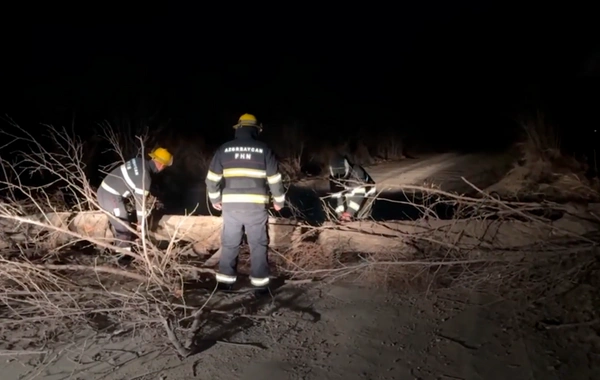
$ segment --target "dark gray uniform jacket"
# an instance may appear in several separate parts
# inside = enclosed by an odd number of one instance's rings
[[[260,208],[265,209],[265,205],[270,203],[268,189],[273,197],[273,202],[282,207],[284,206],[285,196],[281,175],[278,171],[278,162],[270,148],[263,142],[256,140],[257,130],[253,127],[243,127],[236,130],[235,139],[221,145],[213,157],[206,178],[207,192],[212,205],[222,202],[223,209],[234,210],[250,210]]]
[[[135,200],[136,213],[139,219],[147,217],[143,207],[143,198],[149,194],[151,183],[151,173],[157,172],[157,168],[152,160],[145,160],[140,157],[136,157],[128,161],[112,171],[107,176],[103,181],[100,187],[114,195],[126,198],[132,195]]]

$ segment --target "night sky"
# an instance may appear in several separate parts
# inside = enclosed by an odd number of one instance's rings
[[[0,111],[31,129],[42,123],[70,124],[74,117],[81,132],[100,121],[124,118],[149,120],[150,125],[168,122],[173,131],[197,134],[217,144],[232,134],[231,127],[241,113],[252,112],[269,127],[298,121],[309,132],[330,136],[386,128],[421,139],[433,139],[458,146],[514,138],[516,117],[539,108],[569,130],[583,133],[593,124],[599,97],[597,81],[589,72],[590,61],[598,52],[598,32],[592,9],[498,6],[491,2],[431,2],[421,5],[377,6],[370,10],[365,3],[336,9],[307,8],[299,10],[293,5],[260,9],[260,18],[231,5],[229,11],[171,6],[160,9],[37,9],[35,14],[4,12],[1,41],[3,48],[2,92]]]

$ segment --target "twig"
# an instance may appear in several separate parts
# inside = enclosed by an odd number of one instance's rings
[[[0,356],[14,356],[31,355],[35,355],[46,354],[49,352],[47,351],[12,351],[8,350],[10,351],[0,351]]]
[[[69,264],[63,265],[59,265],[47,264],[43,265],[37,264],[31,264],[31,266],[40,269],[59,270],[82,271],[92,271],[96,272],[112,274],[130,278],[143,282],[148,281],[148,278],[144,276],[138,274],[115,268],[100,266],[90,266]]]
[[[506,259],[475,259],[471,260],[441,261],[382,261],[363,262],[363,263],[340,268],[326,269],[320,269],[308,271],[286,271],[287,273],[300,274],[300,273],[305,274],[328,273],[352,270],[363,267],[376,266],[383,266],[387,265],[392,266],[449,266],[481,263],[504,262],[510,261]]]
[[[216,344],[217,343],[229,346],[247,348],[252,348],[264,350],[267,348],[262,345],[263,344],[255,343],[235,342],[219,340],[216,340]]]
[[[460,380],[465,380],[465,378],[446,374],[441,374],[441,376],[449,379]]]
[[[206,300],[202,306],[192,315],[193,320],[188,337],[186,340],[185,347],[186,349],[190,350],[194,342],[195,337],[198,332],[200,328],[200,318],[202,313],[204,309],[208,303],[212,298],[218,288],[218,284],[216,284],[215,287],[210,295]]]
[[[297,285],[311,283],[315,282],[315,280],[313,279],[303,279],[299,280],[286,280],[284,284],[284,286],[287,285]]]
[[[161,317],[162,324],[166,331],[169,340],[173,345],[176,350],[180,356],[180,357],[184,358],[189,355],[190,351],[183,347],[183,346],[179,341],[176,336],[171,326],[171,324],[167,318],[163,316],[158,305],[156,305],[156,309]]]
[[[49,315],[32,317],[20,319],[0,319],[0,325],[10,325],[26,323],[31,322],[38,322],[47,320],[64,318],[66,317],[79,316],[87,314],[95,314],[106,313],[113,312],[111,313],[126,311],[132,311],[136,309],[135,307],[124,307],[120,308],[113,308],[95,309],[83,310],[75,312],[66,313],[62,312],[55,315]]]
[[[470,350],[475,350],[479,348],[479,347],[467,343],[461,339],[456,338],[445,335],[440,333],[436,333],[435,335],[440,337],[458,344],[461,346]]]
[[[539,223],[547,224],[547,221],[542,219],[538,217],[534,217],[526,214],[522,211],[514,208],[510,206],[508,202],[504,202],[495,198],[491,197],[482,190],[470,182],[466,178],[462,177],[460,178],[475,190],[486,197],[493,202],[496,203],[520,216]],[[560,229],[549,223],[549,227],[553,230],[562,232],[570,236],[573,236],[593,244],[597,243],[593,240],[567,230]]]
[[[232,317],[244,318],[251,319],[255,319],[270,320],[281,319],[276,317],[268,315],[260,315],[244,314],[240,313],[223,311],[219,310],[208,310],[206,311],[212,314],[223,315],[224,315]],[[293,320],[295,319],[302,320],[299,318],[287,318],[287,317],[284,319],[289,319]]]
[[[541,325],[547,330],[555,330],[559,329],[572,328],[588,326],[592,326],[600,323],[600,318],[596,318],[596,319],[590,321],[584,322],[568,323],[556,325],[551,325],[541,322]]]

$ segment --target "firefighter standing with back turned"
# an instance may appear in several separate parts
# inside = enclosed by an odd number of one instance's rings
[[[329,165],[330,177],[329,175],[330,190],[334,211],[339,220],[343,222],[350,222],[364,204],[367,197],[375,193],[376,190],[374,181],[360,165],[350,163],[347,158],[337,152],[330,158]]]
[[[268,218],[267,205],[271,202],[267,190],[267,183],[273,198],[274,210],[279,211],[284,207],[285,197],[281,175],[278,171],[278,163],[271,149],[263,142],[257,140],[257,136],[262,130],[262,125],[258,123],[256,117],[250,114],[243,114],[234,126],[236,138],[219,147],[212,160],[206,178],[208,196],[214,209],[222,210],[223,224],[220,262],[216,279],[221,289],[230,290],[237,279],[237,261],[240,247],[245,229],[250,250],[251,266],[250,281],[258,295],[268,291],[270,276],[268,261]]]
[[[134,158],[121,165],[109,173],[101,184],[97,192],[97,197],[100,207],[109,213],[109,220],[114,230],[115,246],[130,251],[134,235],[128,230],[129,223],[128,216],[124,201],[131,196],[134,198],[137,218],[137,230],[140,231],[147,215],[143,207],[143,198],[148,196],[151,184],[151,178],[150,173],[158,173],[173,163],[173,157],[169,151],[159,147],[149,153],[150,159],[146,160],[141,157]]]

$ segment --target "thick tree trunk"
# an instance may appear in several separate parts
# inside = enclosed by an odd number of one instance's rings
[[[7,248],[16,244],[33,244],[42,240],[48,243],[57,244],[65,244],[80,239],[88,238],[105,241],[112,238],[112,234],[107,215],[102,212],[91,212],[75,213],[63,212],[27,216],[20,219],[4,218],[0,215],[0,249]],[[194,243],[194,249],[197,253],[214,251],[220,247],[222,219],[218,217],[208,216],[187,216],[165,215],[158,218],[150,218],[149,222],[150,238],[161,241],[169,241],[174,237],[181,240]],[[295,221],[278,218],[269,218],[269,233],[272,246],[284,249],[290,246],[297,225]]]
[[[600,220],[593,211],[596,206],[591,206],[583,210],[578,210],[578,215],[567,215],[554,222],[476,219],[467,220],[393,221],[383,223],[369,222],[356,222],[340,225],[329,223],[317,228],[299,224],[293,220],[271,217],[269,222],[270,248],[285,251],[301,241],[314,241],[325,253],[360,253],[413,252],[424,247],[440,247],[450,249],[471,250],[475,255],[484,251],[496,250],[503,251],[528,249],[538,251],[558,240],[573,238],[581,242],[587,240],[584,235],[597,232]],[[20,220],[0,216],[0,250],[29,243],[33,244],[42,240],[55,246],[81,239],[89,238],[108,242],[111,237],[107,215],[101,212],[53,213],[29,216]],[[203,216],[182,216],[166,215],[150,221],[150,237],[159,240],[170,240],[174,236],[194,244],[194,251],[198,254],[209,254],[219,249],[222,221],[221,217]],[[218,258],[218,254],[212,258],[213,264]]]
[[[382,223],[368,222],[351,223],[341,226],[331,226],[320,231],[317,241],[321,249],[326,252],[343,253],[367,253],[410,252],[428,247],[437,247],[452,250],[471,250],[474,255],[487,251],[505,251],[529,249],[539,251],[559,240],[571,239],[581,241],[588,239],[585,235],[598,231],[599,224],[572,216],[566,216],[554,222],[541,222],[510,220],[465,220],[399,221]]]

